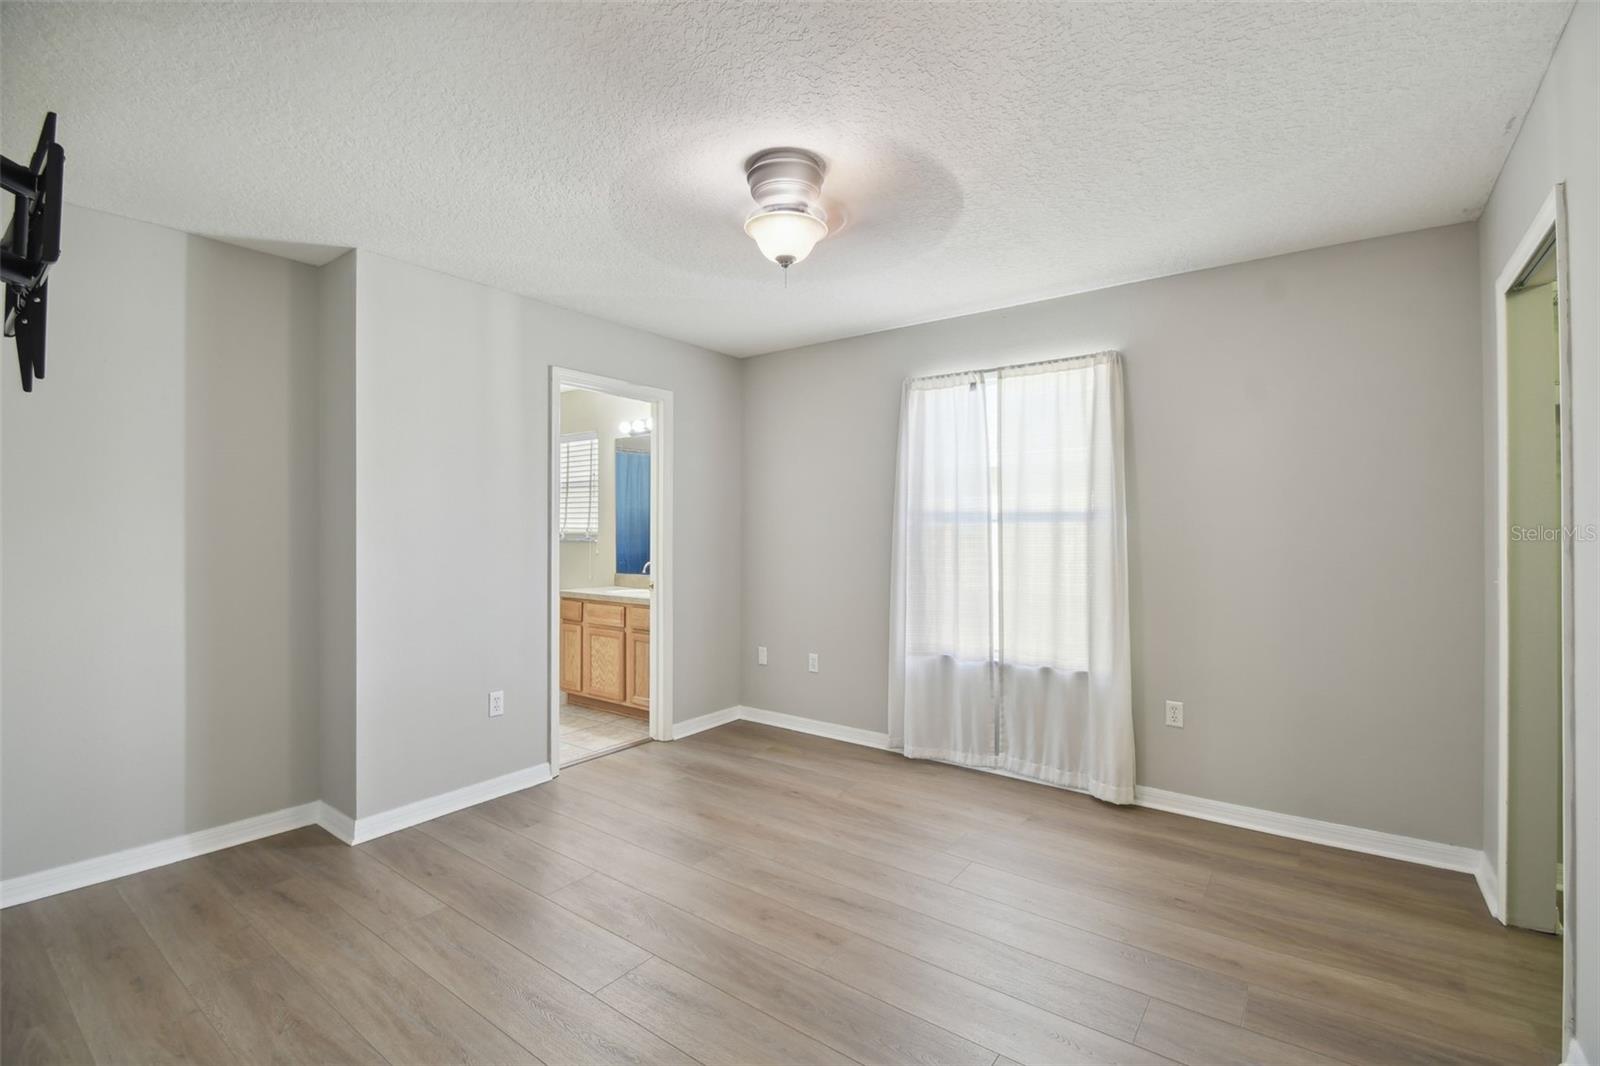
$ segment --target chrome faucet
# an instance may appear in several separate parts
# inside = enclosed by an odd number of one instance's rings
[[[651,561],[646,561],[643,565],[642,575],[651,575]]]

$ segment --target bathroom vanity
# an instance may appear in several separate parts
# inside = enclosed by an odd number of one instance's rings
[[[586,704],[639,717],[648,717],[650,698],[650,650],[651,590],[647,588],[604,587],[561,590],[560,612],[560,686],[570,702],[582,707]]]

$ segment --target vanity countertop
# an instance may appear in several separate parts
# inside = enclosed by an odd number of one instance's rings
[[[648,605],[651,601],[651,589],[619,586],[596,587],[564,589],[560,590],[561,597],[607,602]]]

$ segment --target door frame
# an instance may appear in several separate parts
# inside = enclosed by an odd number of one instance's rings
[[[1554,185],[1499,274],[1492,291],[1496,330],[1495,390],[1496,466],[1495,527],[1496,574],[1493,593],[1496,627],[1498,763],[1497,770],[1496,882],[1493,915],[1504,924],[1508,918],[1508,887],[1510,782],[1509,469],[1509,346],[1506,296],[1545,240],[1554,233],[1557,259],[1558,335],[1560,494],[1562,533],[1560,537],[1561,654],[1561,730],[1563,777],[1561,847],[1564,903],[1570,915],[1575,902],[1571,892],[1573,827],[1575,818],[1573,737],[1575,708],[1574,573],[1574,504],[1570,305],[1568,225],[1564,182]],[[1572,1009],[1572,937],[1566,934],[1563,939],[1563,1033],[1567,1031]]]
[[[669,390],[552,365],[549,384],[548,557],[548,645],[547,652],[548,698],[547,708],[550,773],[555,777],[560,771],[560,512],[561,387],[565,386],[650,402],[654,425],[651,434],[651,574],[654,585],[651,606],[650,687],[649,734],[653,740],[670,740],[673,724],[671,666],[673,568],[672,563],[672,473],[673,393]]]

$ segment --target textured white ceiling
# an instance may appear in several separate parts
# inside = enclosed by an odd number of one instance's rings
[[[1477,217],[1570,10],[1570,3],[654,4],[569,5],[19,4],[0,5],[4,151],[26,155],[44,109],[59,110],[73,202],[187,230],[248,241],[315,260],[325,247],[360,247],[734,354],[752,354],[1180,271]],[[740,163],[753,150],[787,143],[815,149],[831,163],[826,199],[843,227],[791,273],[789,289],[739,228],[750,205]]]

